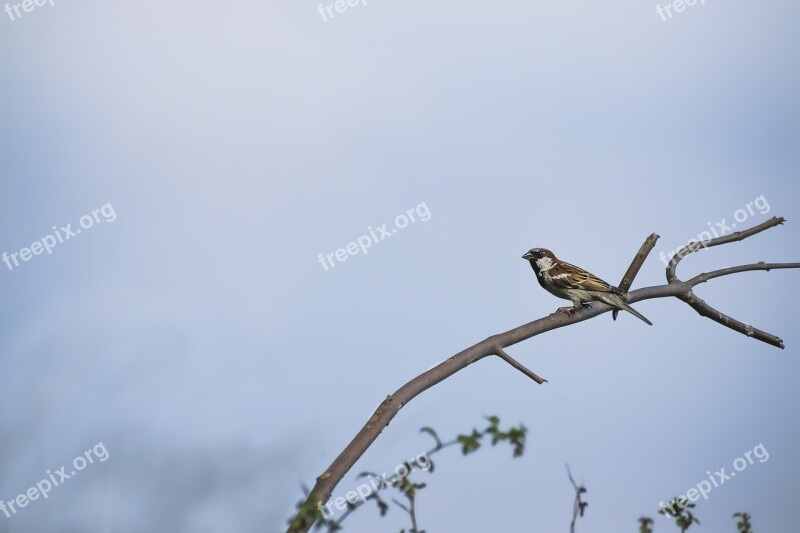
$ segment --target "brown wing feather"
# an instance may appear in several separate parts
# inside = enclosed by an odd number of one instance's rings
[[[580,289],[601,292],[609,292],[619,294],[620,290],[579,267],[565,262],[560,262],[548,272],[554,284],[558,287],[564,289]],[[569,276],[559,277],[564,274],[569,274]]]

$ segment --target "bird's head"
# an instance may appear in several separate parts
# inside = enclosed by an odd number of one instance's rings
[[[549,270],[557,263],[557,259],[551,251],[543,248],[534,248],[525,253],[521,258],[528,260],[536,273],[540,276],[540,272]]]
[[[534,248],[523,254],[522,258],[529,261],[537,261],[543,259],[545,257],[555,261],[555,257],[553,253],[547,249],[541,248]]]

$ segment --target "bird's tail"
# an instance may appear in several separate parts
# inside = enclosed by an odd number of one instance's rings
[[[651,321],[650,321],[640,313],[631,307],[625,302],[626,296],[616,295],[607,299],[606,303],[616,308],[612,313],[612,317],[615,319],[619,309],[625,310],[635,316],[649,325],[653,325]]]
[[[632,314],[649,325],[653,326],[652,322],[645,317],[640,313],[625,303],[620,303],[620,307],[628,312]]]

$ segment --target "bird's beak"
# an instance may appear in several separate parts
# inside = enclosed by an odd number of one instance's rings
[[[522,257],[523,259],[528,260],[532,260],[533,258],[533,256],[529,253],[531,252],[526,252]]]

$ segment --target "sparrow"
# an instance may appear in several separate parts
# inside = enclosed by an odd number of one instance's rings
[[[649,320],[627,304],[628,295],[617,287],[613,286],[581,268],[560,260],[549,250],[542,248],[534,248],[525,253],[522,258],[528,260],[536,275],[539,283],[544,289],[556,296],[573,302],[573,308],[565,307],[559,308],[557,312],[573,312],[585,304],[591,306],[591,302],[595,301],[604,303],[612,307],[616,310],[626,310],[649,325],[653,325]]]

